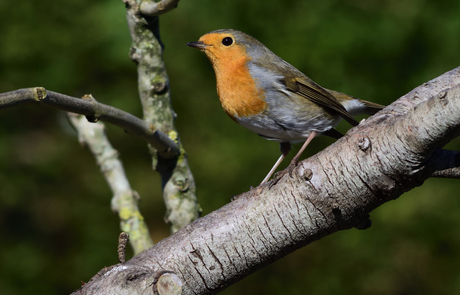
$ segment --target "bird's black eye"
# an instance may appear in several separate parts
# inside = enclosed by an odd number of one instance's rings
[[[233,44],[233,39],[230,37],[226,37],[222,39],[222,44],[225,46],[229,46]]]

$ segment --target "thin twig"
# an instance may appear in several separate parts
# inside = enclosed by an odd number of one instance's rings
[[[5,108],[12,107],[24,104],[39,104],[51,106],[63,110],[84,115],[93,123],[100,120],[114,125],[119,127],[131,134],[138,136],[153,146],[163,158],[170,159],[178,156],[180,152],[176,142],[172,140],[166,135],[157,129],[153,124],[149,124],[133,115],[119,109],[98,102],[93,98],[88,96],[83,99],[69,96],[51,91],[48,91],[41,87],[27,88],[0,94],[0,110]]]
[[[126,246],[129,241],[129,234],[125,232],[121,232],[119,236],[118,243],[117,251],[120,264],[121,263],[125,263],[126,261]]]

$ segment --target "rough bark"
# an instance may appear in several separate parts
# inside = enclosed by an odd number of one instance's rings
[[[190,223],[198,217],[200,211],[196,196],[195,182],[189,166],[186,153],[180,142],[179,135],[174,125],[176,115],[172,109],[171,103],[169,81],[162,56],[163,46],[160,39],[158,14],[174,8],[178,1],[163,1],[155,4],[153,1],[125,0],[127,11],[127,21],[132,39],[132,45],[130,54],[131,58],[137,65],[139,94],[143,109],[144,119],[147,123],[152,124],[177,143],[180,152],[178,156],[173,158],[163,157],[153,145],[150,150],[154,169],[160,173],[162,178],[163,198],[167,209],[165,220],[171,224],[171,232],[175,232]],[[153,16],[141,15],[139,6],[149,4],[156,6],[157,14],[151,12]]]
[[[238,196],[232,202],[200,219],[171,236],[159,242],[155,246],[126,262],[103,270],[74,294],[213,294],[262,267],[297,249],[334,232],[355,227],[366,229],[370,224],[368,214],[383,203],[397,198],[403,193],[422,184],[429,177],[440,175],[447,177],[458,178],[460,163],[458,153],[440,149],[460,133],[460,68],[457,68],[415,89],[375,115],[349,131],[345,136],[321,152],[298,164],[291,178],[288,173],[275,185],[265,184]]]

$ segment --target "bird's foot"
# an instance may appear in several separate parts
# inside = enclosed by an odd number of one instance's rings
[[[269,184],[269,188],[271,188],[279,182],[279,180],[287,174],[292,178],[292,173],[294,169],[298,163],[298,160],[294,159],[293,159],[286,169],[275,173],[274,178],[271,180]]]
[[[297,159],[293,159],[285,170],[287,174],[288,172],[289,174],[289,175],[292,179],[293,177],[292,175],[293,171],[297,165],[298,164],[298,160]]]
[[[279,182],[280,179],[286,174],[286,170],[284,170],[282,171],[276,172],[274,175],[273,179],[269,181],[269,189],[270,189]]]

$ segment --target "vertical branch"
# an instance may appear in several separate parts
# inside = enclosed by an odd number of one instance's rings
[[[162,158],[153,147],[149,146],[153,161],[153,166],[161,175],[164,200],[167,208],[166,219],[171,225],[171,231],[175,232],[197,218],[199,213],[199,207],[196,197],[194,179],[189,167],[186,154],[181,145],[178,134],[174,126],[175,113],[172,109],[171,104],[168,78],[162,56],[163,47],[159,34],[159,21],[158,16],[149,17],[140,15],[138,8],[140,0],[125,0],[127,8],[127,18],[132,40],[132,45],[130,55],[132,60],[137,63],[138,73],[139,93],[143,108],[144,119],[147,123],[152,124],[178,143],[180,147],[180,156],[173,158]]]
[[[101,170],[113,193],[111,204],[112,210],[118,213],[120,220],[121,230],[129,234],[130,238],[130,242],[136,255],[153,246],[153,243],[150,237],[148,229],[138,208],[137,203],[139,198],[136,192],[132,190],[126,176],[121,162],[118,158],[118,153],[111,145],[106,136],[104,124],[100,122],[94,123],[89,123],[85,116],[72,113],[68,113],[71,124],[75,127],[78,133],[80,143],[88,146],[96,159]]]

